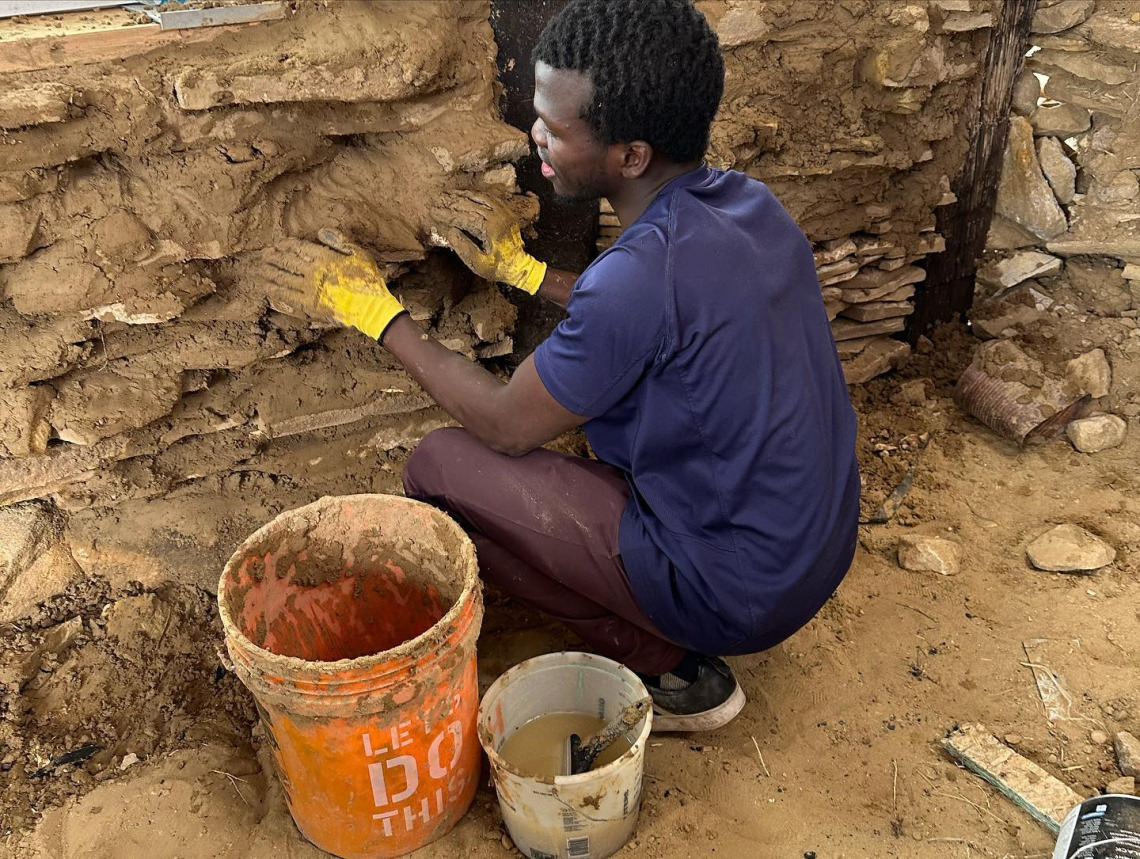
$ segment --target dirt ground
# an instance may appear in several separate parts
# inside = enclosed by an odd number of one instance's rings
[[[1119,775],[1110,743],[1095,743],[1090,734],[1140,729],[1136,668],[1140,639],[1140,433],[1133,422],[1124,446],[1093,455],[1078,454],[1064,437],[1023,452],[957,410],[949,395],[977,340],[962,327],[945,328],[895,375],[852,390],[861,419],[860,452],[866,479],[865,514],[869,517],[916,460],[914,486],[890,523],[862,527],[857,560],[843,585],[814,622],[771,652],[731,660],[751,703],[722,731],[696,736],[654,736],[648,752],[644,802],[637,834],[621,856],[669,859],[694,856],[1047,858],[1054,842],[1046,830],[948,757],[939,741],[958,724],[978,722],[1082,794],[1093,794]],[[96,581],[84,584],[2,631],[0,723],[0,847],[13,857],[135,857],[199,859],[323,856],[292,827],[247,695],[217,655],[221,635],[209,593],[184,586],[114,591]],[[483,687],[516,661],[573,643],[546,621],[491,592],[479,653]],[[1080,523],[1116,547],[1116,562],[1092,575],[1045,573],[1028,566],[1024,546],[1055,523]],[[1049,316],[1052,348],[1084,345],[1094,329],[1119,374],[1135,373],[1139,349],[1135,319],[1123,314]],[[484,783],[470,812],[450,835],[417,855],[430,859],[510,855],[493,793]],[[895,563],[898,537],[914,531],[956,538],[965,552],[957,575],[908,572]],[[1072,697],[1071,718],[1050,722],[1045,715],[1029,661],[1047,663]]]

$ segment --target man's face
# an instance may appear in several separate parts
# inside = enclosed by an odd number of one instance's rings
[[[597,140],[588,123],[582,118],[593,89],[589,76],[576,71],[556,69],[540,61],[536,66],[536,80],[533,104],[537,117],[530,131],[541,159],[543,176],[552,182],[555,192],[564,199],[585,200],[606,196],[620,174],[613,175],[613,148]]]

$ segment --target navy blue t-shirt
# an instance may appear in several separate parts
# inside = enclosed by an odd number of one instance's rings
[[[853,556],[857,528],[859,480],[855,449],[856,422],[820,293],[810,245],[792,218],[765,185],[740,173],[701,166],[669,182],[636,222],[590,265],[573,286],[565,318],[535,353],[536,370],[551,395],[568,410],[588,418],[586,434],[598,458],[626,472],[633,494],[619,527],[620,553],[638,603],[667,638],[703,653],[753,653],[784,639],[814,616],[843,577]]]

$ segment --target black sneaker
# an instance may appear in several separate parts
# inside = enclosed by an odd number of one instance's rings
[[[672,673],[648,678],[642,678],[654,701],[652,731],[657,732],[679,732],[710,731],[722,727],[738,715],[746,702],[745,696],[728,665],[719,658],[691,653],[685,660],[695,663],[694,679],[690,680]]]

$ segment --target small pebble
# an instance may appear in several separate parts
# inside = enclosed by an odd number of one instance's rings
[[[1131,776],[1126,776],[1114,780],[1107,783],[1105,787],[1105,793],[1110,794],[1119,794],[1134,795],[1136,790],[1135,778]]]
[[[1109,737],[1107,733],[1099,730],[1095,730],[1090,733],[1090,739],[1094,744],[1101,745],[1108,743]]]

